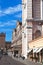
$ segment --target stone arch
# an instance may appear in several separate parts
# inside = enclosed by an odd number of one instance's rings
[[[35,34],[35,38],[37,38],[41,36],[41,31],[40,30],[36,30]]]

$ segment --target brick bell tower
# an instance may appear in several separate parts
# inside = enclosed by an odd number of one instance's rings
[[[4,49],[5,47],[5,33],[0,33],[0,49]]]

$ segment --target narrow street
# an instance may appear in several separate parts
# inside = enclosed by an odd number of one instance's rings
[[[0,60],[0,65],[25,65],[23,64],[22,63],[12,59],[11,57],[7,56],[2,56],[2,58]]]
[[[20,59],[18,60],[17,58],[16,59],[14,58],[13,60],[10,56],[7,55],[3,55],[2,58],[0,59],[0,65],[43,65],[39,63],[35,63],[31,61],[28,61],[28,60],[22,60],[20,61]],[[22,62],[21,61],[22,61]]]

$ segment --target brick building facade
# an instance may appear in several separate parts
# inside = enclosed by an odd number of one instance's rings
[[[11,47],[11,42],[7,41],[6,40],[5,45],[6,50],[10,49]]]
[[[5,33],[0,33],[0,49],[3,48],[4,50],[5,46]]]

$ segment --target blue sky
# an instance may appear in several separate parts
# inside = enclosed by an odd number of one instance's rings
[[[13,28],[16,28],[17,19],[18,20],[22,21],[22,5],[21,7],[22,0],[0,0],[0,34],[2,32],[6,33],[6,41],[11,41],[12,39],[12,34]]]

